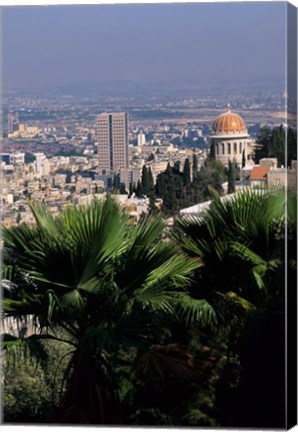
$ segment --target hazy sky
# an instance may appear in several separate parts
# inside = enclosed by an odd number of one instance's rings
[[[90,83],[114,82],[119,86],[129,82],[142,86],[167,84],[175,86],[202,85],[223,85],[233,83],[240,85],[250,82],[283,83],[285,64],[285,28],[286,2],[256,2],[252,3],[221,3],[155,4],[124,5],[7,7],[2,8],[3,34],[3,85],[9,87],[70,84],[79,85]]]

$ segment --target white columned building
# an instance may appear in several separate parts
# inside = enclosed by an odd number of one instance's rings
[[[228,110],[227,112],[222,114],[217,117],[212,126],[211,143],[214,147],[216,160],[220,161],[227,166],[230,160],[241,166],[244,153],[246,165],[250,165],[253,164],[252,157],[254,142],[248,134],[245,123],[241,116]]]

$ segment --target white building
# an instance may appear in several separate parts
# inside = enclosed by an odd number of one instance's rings
[[[137,143],[138,147],[140,147],[146,144],[146,137],[144,133],[139,133],[137,137]]]
[[[50,162],[44,153],[35,153],[34,155],[36,158],[36,173],[40,175],[48,175],[50,171]]]
[[[235,161],[238,165],[242,165],[243,155],[247,166],[253,164],[252,157],[254,142],[249,136],[245,123],[241,116],[228,110],[226,113],[224,113],[217,117],[212,126],[211,145],[214,149],[216,159],[220,161],[227,166],[229,163],[229,159],[231,162]]]
[[[17,165],[24,164],[25,162],[25,153],[20,152],[17,152],[13,153],[1,153],[1,160],[5,162],[8,165]]]

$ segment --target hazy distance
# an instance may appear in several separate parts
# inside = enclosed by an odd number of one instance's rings
[[[175,92],[194,89],[203,90],[242,90],[283,89],[285,80],[286,2],[204,3],[107,5],[2,7],[3,37],[3,90],[73,88],[99,91],[146,91],[162,89]]]

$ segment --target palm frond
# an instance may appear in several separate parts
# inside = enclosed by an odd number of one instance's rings
[[[148,346],[152,341],[156,335],[157,331],[160,333],[160,329],[157,329],[155,325],[154,326],[155,315],[153,310],[148,308],[139,308],[135,307],[128,313],[123,315],[120,319],[115,326],[115,332],[120,344],[124,344],[124,346],[131,346],[139,348],[144,348],[144,346]]]
[[[42,335],[34,334],[25,338],[17,337],[10,334],[1,334],[2,348],[5,353],[5,357],[7,361],[15,363],[22,358],[26,360],[33,360],[40,364],[44,367],[46,367],[48,359],[48,353],[45,347],[43,342],[48,339],[53,339],[48,335]]]
[[[144,285],[139,288],[135,291],[135,297],[137,301],[146,305],[150,304],[170,313],[175,312],[172,304],[173,292],[186,288],[186,286],[190,283],[193,271],[200,265],[198,261],[189,258],[185,255],[181,254],[179,257],[174,255],[149,274]]]
[[[176,297],[177,301],[179,316],[180,314],[181,318],[186,320],[187,325],[190,325],[198,323],[204,325],[215,325],[217,322],[217,318],[216,313],[213,307],[204,299],[197,299],[193,298],[186,294],[182,293],[178,293]]]
[[[236,255],[241,257],[241,258],[255,266],[259,265],[260,266],[266,266],[267,264],[266,260],[265,260],[260,256],[252,251],[250,248],[243,244],[237,243],[239,242],[235,242],[231,243],[231,248],[235,253]]]
[[[187,381],[196,379],[198,375],[196,370],[195,359],[185,346],[178,344],[168,344],[166,345],[155,345],[149,350],[140,354],[136,360],[136,376],[138,380],[144,384],[150,384],[159,387],[169,378],[173,377]]]
[[[59,302],[60,303],[62,308],[69,313],[71,311],[75,311],[75,316],[79,313],[83,313],[86,302],[86,301],[83,296],[79,289],[73,289],[68,292],[62,296],[60,297]]]
[[[131,293],[138,287],[144,283],[150,273],[169,259],[175,252],[176,247],[162,243],[159,238],[165,225],[161,219],[151,217],[137,225],[128,227],[128,233],[126,245],[127,246],[117,263],[117,271],[115,274],[115,280],[118,285],[126,294]]]
[[[27,200],[28,204],[37,224],[38,228],[51,236],[55,236],[59,234],[59,219],[54,217],[44,204],[39,202],[34,202]]]
[[[249,301],[244,298],[238,294],[232,291],[229,291],[225,293],[217,292],[218,295],[221,296],[229,301],[232,301],[233,303],[246,311],[252,311],[256,309],[256,306]]]

